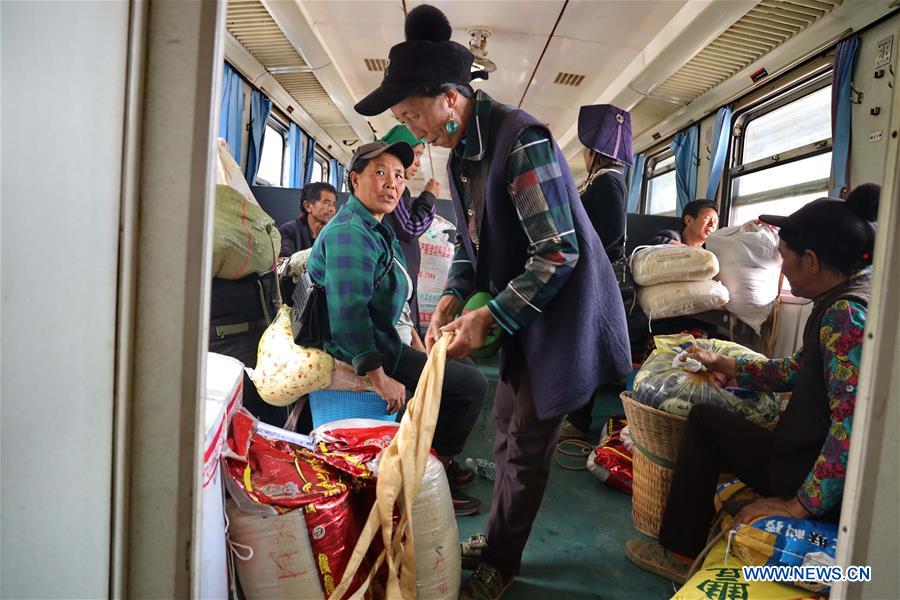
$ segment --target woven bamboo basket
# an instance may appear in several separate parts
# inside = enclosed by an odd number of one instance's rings
[[[635,448],[633,455],[633,480],[632,519],[634,528],[640,532],[652,537],[658,537],[663,514],[666,504],[672,480],[673,470],[657,464],[643,454],[639,449]]]
[[[632,438],[645,452],[664,461],[674,464],[677,458],[679,449],[687,427],[687,418],[656,409],[637,402],[629,392],[622,392],[620,396],[624,409]]]

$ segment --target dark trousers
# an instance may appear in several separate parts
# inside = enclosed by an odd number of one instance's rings
[[[704,547],[715,515],[714,498],[720,472],[732,473],[757,493],[767,496],[788,498],[796,494],[812,465],[790,465],[780,460],[772,460],[773,433],[719,407],[708,405],[698,405],[693,407],[689,415],[686,434],[681,446],[661,526],[659,542],[665,548],[688,557],[696,557]],[[773,485],[772,481],[783,481],[778,485]]]
[[[584,406],[568,415],[568,420],[579,429],[585,432],[590,430],[592,423],[592,414],[595,402],[593,397]]]
[[[496,472],[491,509],[486,531],[487,547],[483,554],[483,560],[500,570],[505,575],[512,575],[519,571],[522,554],[541,503],[548,480],[552,458],[563,416],[541,421],[536,416],[530,380],[522,358],[511,364],[505,378],[498,383],[493,412],[493,417],[497,430],[494,442],[494,456]]]
[[[448,360],[445,367],[440,408],[432,446],[438,454],[445,457],[454,456],[461,452],[481,410],[488,384],[485,376],[469,358],[461,360]],[[415,390],[427,360],[427,355],[403,344],[397,367],[389,376],[401,383],[411,392]]]

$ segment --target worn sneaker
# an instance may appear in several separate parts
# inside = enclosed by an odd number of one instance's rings
[[[684,584],[690,576],[691,564],[675,557],[671,553],[656,542],[650,542],[639,540],[631,540],[626,543],[625,554],[632,562],[644,570],[655,574],[680,584]]]
[[[477,567],[472,576],[467,579],[460,589],[459,600],[498,600],[513,581],[512,575],[505,577],[494,567],[482,561]]]
[[[588,436],[588,432],[583,430],[578,427],[567,418],[566,417],[560,430],[560,434],[559,438],[562,440],[569,439],[583,439]]]
[[[481,563],[481,559],[483,552],[487,545],[485,534],[482,533],[471,536],[460,543],[461,556],[462,560],[462,568],[468,570],[475,569]]]
[[[451,460],[446,467],[446,474],[450,485],[462,489],[470,487],[476,482],[476,475],[473,471],[463,468],[456,460]]]
[[[450,489],[453,506],[456,517],[472,515],[478,513],[482,502],[479,499],[469,496],[464,493],[457,487],[451,484]]]

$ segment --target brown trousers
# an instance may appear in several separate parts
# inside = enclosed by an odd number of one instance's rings
[[[548,479],[553,454],[564,415],[543,422],[536,417],[530,380],[523,360],[517,360],[516,365],[509,368],[510,373],[498,383],[493,410],[493,417],[497,430],[494,443],[494,456],[496,472],[491,509],[486,531],[487,545],[482,559],[506,575],[514,575],[520,568],[522,554],[542,500]]]

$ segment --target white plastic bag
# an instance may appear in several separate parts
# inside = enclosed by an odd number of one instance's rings
[[[666,283],[639,288],[637,296],[639,303],[649,320],[695,314],[720,308],[729,301],[729,292],[722,283],[714,280]]]
[[[724,228],[714,233],[707,239],[706,247],[717,256],[720,266],[719,279],[729,291],[730,299],[725,308],[759,333],[763,322],[768,318],[778,294],[778,287],[782,260],[778,248],[778,236],[772,228],[757,221],[752,221],[742,225]]]
[[[632,254],[630,265],[634,282],[640,286],[647,286],[670,282],[701,281],[711,279],[719,272],[719,262],[713,253],[703,248],[679,245],[658,245],[637,248]]]
[[[440,216],[435,216],[434,220],[426,232],[420,237],[419,242],[421,253],[421,261],[418,279],[417,295],[419,307],[419,320],[421,325],[427,327],[436,306],[445,287],[454,251],[454,246],[445,232],[454,229],[453,224]]]

